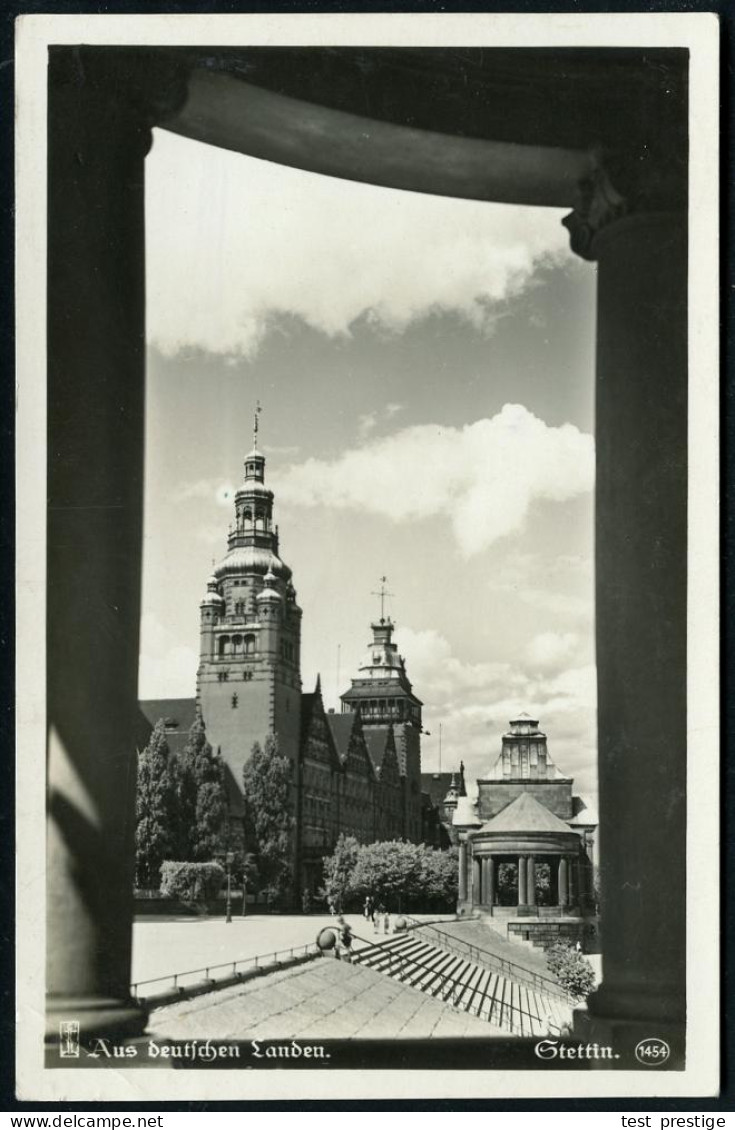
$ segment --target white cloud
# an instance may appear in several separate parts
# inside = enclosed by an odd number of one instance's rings
[[[280,504],[366,510],[401,523],[441,515],[450,520],[459,548],[465,557],[478,553],[498,539],[521,530],[533,503],[545,500],[564,501],[592,490],[594,478],[594,439],[570,424],[551,428],[521,405],[506,404],[498,414],[458,429],[431,425],[414,426],[363,444],[332,461],[310,459],[273,477]]]
[[[236,488],[230,480],[212,479],[206,478],[183,483],[176,489],[173,495],[173,502],[180,502],[201,499],[212,501],[222,508],[231,508]]]
[[[190,697],[194,694],[199,657],[197,652],[190,647],[178,645],[173,636],[154,615],[144,615],[141,622],[141,640],[139,666],[139,698],[144,699]]]
[[[550,616],[578,622],[580,628],[592,619],[594,607],[593,561],[590,555],[576,554],[523,553],[516,551],[504,553],[503,562],[488,580],[488,590],[494,594],[511,594],[524,603],[543,612],[547,621]]]
[[[376,412],[369,412],[358,417],[358,433],[361,438],[365,437],[373,431],[377,423],[378,417]]]
[[[560,633],[548,631],[537,635],[531,640],[526,649],[526,656],[533,670],[543,672],[556,672],[573,657],[579,646],[579,636],[573,632]]]
[[[359,315],[367,315],[377,327],[394,333],[434,310],[453,310],[478,327],[491,330],[503,301],[528,287],[539,264],[571,258],[560,212],[444,198],[384,189],[304,172],[199,144],[158,130],[146,170],[148,328],[150,340],[168,355],[192,347],[227,354],[253,356],[268,329],[277,329],[275,314],[286,313],[331,336],[345,335]]]
[[[443,734],[442,767],[454,768],[464,759],[468,784],[491,769],[501,749],[501,737],[511,718],[524,709],[540,720],[541,728],[548,734],[550,754],[562,772],[575,778],[575,793],[596,794],[596,670],[594,664],[571,665],[551,675],[541,673],[525,661],[518,664],[465,662],[456,656],[448,640],[433,629],[416,631],[402,624],[395,637],[417,694],[425,701],[424,723],[431,736],[423,737],[422,758],[424,771],[433,771],[438,765],[438,728],[441,721]]]

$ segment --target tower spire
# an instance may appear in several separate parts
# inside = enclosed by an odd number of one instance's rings
[[[253,450],[257,452],[258,445],[259,419],[262,409],[259,400],[257,400],[254,412],[253,427]]]
[[[380,623],[384,623],[385,619],[385,598],[395,595],[386,590],[387,577],[385,575],[380,578],[381,585],[379,590],[370,592],[371,594],[380,598]]]

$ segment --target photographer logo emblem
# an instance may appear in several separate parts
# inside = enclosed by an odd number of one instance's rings
[[[62,1021],[60,1024],[60,1058],[78,1058],[80,1053],[79,1048],[79,1023],[76,1021]]]

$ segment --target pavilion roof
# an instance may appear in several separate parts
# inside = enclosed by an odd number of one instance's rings
[[[498,832],[521,833],[546,832],[569,834],[573,829],[527,792],[523,792],[494,817],[482,826],[481,832]]]

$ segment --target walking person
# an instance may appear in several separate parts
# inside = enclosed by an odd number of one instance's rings
[[[372,898],[368,895],[365,900],[363,913],[366,920],[370,920],[372,915]]]
[[[390,913],[388,909],[389,908],[385,908],[383,917],[384,933],[389,935],[390,931]]]
[[[341,929],[341,935],[340,939],[344,955],[343,959],[350,963],[352,960],[352,933],[350,925],[340,915]]]
[[[381,902],[376,909],[374,905],[373,910],[372,918],[374,933],[379,933],[381,920],[384,910],[383,904]]]
[[[343,939],[343,933],[345,925],[344,915],[341,912],[336,915],[336,920],[335,933],[336,937],[335,950],[335,958],[338,960],[342,960],[344,946]]]

